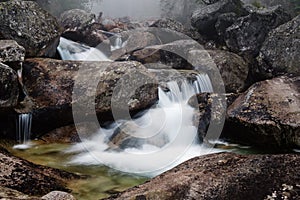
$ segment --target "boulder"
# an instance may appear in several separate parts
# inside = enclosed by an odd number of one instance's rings
[[[255,72],[256,74],[262,78],[269,78],[279,76],[283,74],[287,74],[296,76],[300,74],[300,65],[299,67],[300,59],[300,17],[299,15],[289,22],[280,26],[274,30],[270,32],[260,51],[258,59],[257,59],[259,64]]]
[[[239,55],[226,51],[218,50],[214,50],[216,51],[208,51],[209,54],[214,62],[218,68],[222,78],[225,85],[225,89],[227,93],[238,93],[244,91],[244,90],[247,85],[247,81],[249,69],[248,63],[241,57]]]
[[[197,128],[197,132],[199,140],[209,145],[210,140],[220,139],[211,137],[216,137],[215,134],[210,135],[210,132],[208,132],[210,125],[219,128],[218,130],[221,132],[224,124],[224,119],[226,114],[226,110],[228,106],[232,104],[234,100],[238,97],[238,94],[230,93],[225,94],[207,93],[201,93],[195,95],[189,99],[188,103],[191,107],[195,108],[193,118],[193,125]],[[214,128],[213,132],[216,133],[216,129]]]
[[[6,65],[0,63],[0,110],[7,108],[12,108],[16,106],[18,101],[19,91],[18,84],[18,80],[17,73],[12,69]]]
[[[173,19],[167,18],[164,18],[157,20],[149,26],[152,27],[161,28],[165,29],[169,29],[186,35],[199,42],[200,43],[204,43],[204,39],[203,38],[194,28],[188,28],[186,27],[181,23]]]
[[[290,196],[291,200],[299,198],[299,184],[299,172],[300,168],[298,164],[300,161],[300,156],[296,154],[280,155],[240,155],[229,153],[220,153],[194,158],[155,178],[143,184],[127,190],[121,193],[112,196],[106,199],[159,199],[163,200],[168,199],[230,199],[234,200],[247,199],[251,200],[264,199],[270,194],[275,191],[282,191],[283,185],[293,186],[286,190],[286,196]]]
[[[0,40],[0,62],[4,63],[8,65],[17,71],[18,70],[21,68],[21,64],[24,60],[25,56],[25,51],[24,47],[20,46],[16,41],[12,40]]]
[[[115,109],[128,109],[132,113],[137,112],[150,106],[157,101],[158,97],[157,90],[153,76],[144,66],[136,62],[93,62],[71,61],[64,61],[49,59],[37,59],[27,59],[24,64],[24,83],[28,91],[29,96],[33,99],[35,106],[33,109],[33,132],[38,133],[43,133],[48,132],[56,128],[68,125],[73,122],[72,109],[72,103],[80,104],[78,112],[80,116],[89,116],[93,111],[87,110],[87,105],[91,105],[98,115],[101,122],[112,119],[111,113],[113,104]],[[142,84],[140,88],[132,88],[138,84]],[[72,94],[77,96],[77,99],[72,98]],[[74,83],[76,79],[76,86],[74,89]]]
[[[223,132],[225,137],[238,142],[265,148],[276,148],[282,151],[287,148],[300,147],[300,91],[300,76],[294,78],[280,77],[274,79],[256,83],[240,96],[235,101],[228,109],[226,127]]]
[[[227,46],[231,51],[236,52],[243,54],[248,54],[254,57],[258,54],[263,42],[264,42],[269,32],[270,31],[280,25],[290,20],[290,15],[286,12],[279,5],[274,7],[258,10],[244,17],[240,17],[235,23],[226,29],[225,36],[224,38]]]
[[[215,25],[217,21],[219,16],[225,13],[234,13],[238,15],[239,16],[246,15],[247,13],[243,6],[242,2],[239,0],[220,0],[216,2],[202,7],[193,12],[191,20],[192,22],[192,26],[196,28],[201,34],[206,36],[209,38],[213,38],[216,34],[216,32]]]
[[[192,40],[179,40],[174,42],[166,44],[160,45],[150,46],[141,50],[133,52],[131,58],[135,60],[139,61],[143,63],[148,63],[154,68],[158,68],[161,66],[157,63],[161,63],[165,65],[164,68],[183,69],[193,69],[197,66],[192,66],[192,64],[187,61],[193,50],[198,49],[199,44]],[[211,56],[203,58],[203,60],[209,60],[213,61],[216,66],[219,70],[224,82],[226,91],[228,93],[237,93],[243,91],[245,87],[247,82],[248,74],[249,69],[248,64],[243,58],[236,54],[230,52],[219,50],[207,50],[206,53]]]
[[[55,191],[48,193],[49,194],[43,196],[42,198],[41,196],[41,200],[76,200],[76,198],[72,195],[68,193],[60,191]]]
[[[51,57],[55,56],[56,52],[56,48],[59,42],[59,38],[61,34],[61,28],[58,24],[55,18],[45,11],[39,7],[37,3],[30,1],[8,1],[0,3],[0,20],[1,24],[0,31],[0,38],[9,39],[15,40],[15,41],[26,49],[26,56],[29,57],[41,57],[39,56]]]
[[[67,172],[60,170],[42,166],[38,165],[32,163],[17,157],[13,156],[4,149],[0,149],[0,186],[9,188],[23,193],[27,195],[41,196],[55,190],[64,191],[70,191],[66,186],[66,180],[79,179],[80,176]]]
[[[62,13],[59,20],[61,24],[64,28],[64,31],[62,35],[64,37],[71,40],[84,43],[90,46],[95,47],[102,43],[103,41],[107,40],[107,36],[106,36],[100,31],[104,28],[102,24],[96,23],[96,19],[94,14],[92,14],[80,9],[71,9],[73,10],[69,10]]]

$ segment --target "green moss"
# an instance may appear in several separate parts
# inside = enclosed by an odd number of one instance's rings
[[[263,7],[259,1],[255,1],[251,4],[254,6],[258,8],[262,8]]]

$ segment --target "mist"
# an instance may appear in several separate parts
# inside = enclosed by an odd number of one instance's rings
[[[141,20],[150,19],[155,19],[160,18],[161,14],[160,0],[103,0],[101,1],[96,1],[92,3],[92,6],[91,11],[97,15],[101,12],[103,12],[103,17],[118,18],[128,16],[132,19],[137,19]]]

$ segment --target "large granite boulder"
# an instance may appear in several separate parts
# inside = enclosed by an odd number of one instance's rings
[[[63,12],[60,17],[59,20],[61,24],[64,28],[64,31],[62,35],[64,37],[71,40],[84,43],[90,46],[95,47],[102,43],[103,41],[107,40],[107,36],[104,35],[101,31],[104,27],[100,23],[96,23],[96,18],[94,14],[92,14],[80,9],[74,9]]]
[[[291,199],[299,199],[299,173],[300,167],[298,164],[300,161],[300,156],[291,154],[287,155],[251,155],[245,156],[228,153],[220,153],[194,158],[157,177],[143,184],[107,198],[108,199],[158,199],[162,200],[173,199],[222,199],[220,200],[230,199],[235,200],[246,199],[250,200],[265,199],[269,196],[272,196],[273,191],[278,191],[278,196],[287,197]],[[284,187],[286,193],[283,195]]]
[[[290,16],[283,8],[279,6],[258,10],[244,17],[238,18],[236,22],[232,25],[226,29],[225,36],[224,38],[227,46],[231,51],[240,53],[249,54],[255,57],[257,55],[262,44],[265,40],[269,32],[270,31],[280,25],[290,20]]]
[[[61,33],[61,29],[56,20],[56,19],[47,12],[39,7],[37,3],[30,1],[9,1],[0,3],[0,20],[1,24],[0,31],[0,38],[5,39],[11,39],[16,41],[26,49],[26,57],[37,57],[42,56],[51,57],[55,56],[56,52],[56,48],[59,42],[59,38]]]
[[[25,56],[25,51],[24,47],[20,46],[16,41],[12,40],[0,40],[0,62],[4,63],[8,65],[17,71],[18,70],[21,68],[21,64],[24,60]]]
[[[300,16],[298,15],[297,17],[273,30],[270,32],[260,51],[258,59],[259,64],[254,73],[255,73],[262,78],[269,78],[280,75],[285,74],[293,75],[295,76],[300,75],[300,39]]]
[[[62,191],[70,191],[66,186],[66,180],[79,179],[80,176],[60,170],[42,166],[34,164],[25,160],[13,156],[4,149],[0,148],[0,186],[9,188],[23,193],[29,195],[34,195],[41,196],[55,190]]]
[[[33,109],[33,133],[44,133],[59,127],[73,123],[72,108],[72,104],[77,103],[82,116],[86,116],[91,114],[86,107],[90,103],[98,115],[100,121],[112,120],[111,112],[113,104],[115,109],[128,109],[132,114],[150,106],[157,101],[158,97],[157,90],[153,74],[148,71],[143,65],[137,62],[92,62],[70,61],[62,61],[50,59],[27,59],[24,64],[24,83],[28,91],[29,96],[32,98],[35,105]],[[140,88],[132,88],[141,83]],[[76,95],[78,99],[72,99],[72,95]],[[73,84],[76,79],[76,85]]]
[[[151,64],[150,66],[159,68],[162,65],[154,64],[152,63],[163,63],[165,68],[182,69],[193,69],[198,66],[191,66],[195,63],[189,63],[190,56],[195,49],[202,48],[199,44],[192,40],[179,40],[174,42],[166,44],[160,45],[150,46],[146,48],[133,52],[131,56],[132,59],[139,61],[145,64]],[[236,54],[227,51],[217,50],[202,50],[207,53],[207,57],[203,58],[203,63],[208,60],[213,61],[222,76],[225,86],[226,92],[230,93],[231,92],[237,93],[243,91],[246,85],[248,74],[249,69],[248,64],[243,58]]]
[[[247,14],[247,12],[244,8],[242,2],[239,0],[220,0],[205,6],[201,6],[200,8],[193,12],[191,20],[192,22],[192,26],[194,26],[201,34],[205,35],[210,38],[212,38],[217,35],[216,32],[215,25],[217,21],[219,16],[225,13],[234,13],[238,15],[238,16],[242,16]]]
[[[17,105],[19,93],[18,83],[18,79],[16,71],[15,71],[6,65],[0,63],[0,111],[3,109],[8,108],[12,108]]]
[[[226,127],[224,131],[224,137],[225,137],[238,142],[265,148],[277,148],[282,151],[287,148],[300,147],[300,76],[294,78],[282,77],[256,83],[243,94],[237,98],[233,104],[228,108],[227,115],[227,120]]]

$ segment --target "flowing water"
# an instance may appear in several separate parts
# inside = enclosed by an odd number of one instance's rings
[[[18,114],[16,121],[16,132],[17,138],[16,138],[19,143],[19,144],[14,146],[15,149],[26,149],[30,147],[30,138],[32,122],[32,115],[33,114],[29,113]]]
[[[188,105],[188,101],[193,95],[203,92],[213,92],[212,84],[207,74],[198,74],[195,81],[188,81],[183,76],[181,81],[171,81],[167,83],[166,89],[159,88],[159,100],[155,107],[150,109],[139,117],[130,121],[121,120],[111,124],[109,128],[102,128],[91,138],[80,138],[83,142],[73,146],[66,152],[76,154],[69,163],[73,165],[105,165],[123,172],[131,173],[146,176],[155,176],[187,160],[196,156],[212,153],[212,149],[204,147],[199,143],[197,135],[197,128],[193,124],[194,109]],[[58,49],[63,59],[93,60],[95,59],[102,60],[102,55],[99,51],[62,38]],[[121,46],[122,41],[117,38],[115,46]]]

